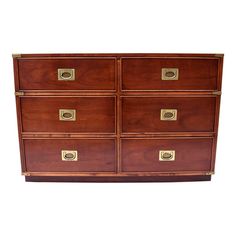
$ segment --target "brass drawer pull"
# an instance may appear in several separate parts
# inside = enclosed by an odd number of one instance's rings
[[[64,109],[59,109],[59,120],[64,121],[75,121],[76,119],[76,110]]]
[[[178,80],[179,74],[179,69],[177,68],[162,68],[162,80]]]
[[[75,69],[68,69],[64,68],[62,69],[58,69],[58,80],[67,81],[71,81],[75,80]]]
[[[173,121],[177,120],[177,109],[161,109],[160,118],[161,120],[168,121]]]
[[[159,153],[159,161],[175,161],[175,150],[160,150]]]
[[[76,150],[63,150],[62,149],[61,154],[62,161],[77,161],[78,159],[78,154]]]

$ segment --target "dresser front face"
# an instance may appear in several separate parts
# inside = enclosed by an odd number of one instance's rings
[[[85,97],[21,97],[22,117],[22,126],[23,132],[51,132],[80,133],[115,133],[115,113],[116,109],[115,104],[115,96],[107,97],[90,97]],[[69,119],[71,115],[72,119]]]
[[[192,98],[182,97],[168,98],[152,97],[122,97],[122,131],[125,133],[137,133],[148,132],[152,133],[159,132],[213,132],[214,128],[215,111],[216,103],[216,97],[210,97],[205,98],[197,97]],[[176,117],[173,119],[165,119],[164,115],[161,114],[163,110],[166,111],[174,111]]]
[[[45,58],[31,59],[24,59],[20,60],[18,64],[19,68],[19,83],[21,91],[22,90],[80,90],[84,91],[88,90],[108,90],[115,91],[115,66],[116,66],[114,58],[79,58],[71,59],[69,58],[65,59],[49,58]]]
[[[202,59],[194,58],[190,59],[186,58],[123,58],[122,61],[122,90],[137,90],[141,91],[146,90],[217,90],[218,70],[218,61],[211,59]],[[176,78],[171,79],[171,72],[170,74],[170,79],[162,79],[163,69],[172,69],[178,69],[178,79]]]
[[[24,146],[26,158],[26,164],[29,172],[35,172],[101,172],[111,172],[115,173],[116,169],[116,143],[115,139],[58,139],[50,139],[50,141],[43,139],[32,140],[24,140]]]
[[[214,170],[218,126],[223,60],[223,55],[213,54],[41,54],[24,54],[14,56],[15,88],[22,171],[28,181],[156,181],[209,180]]]

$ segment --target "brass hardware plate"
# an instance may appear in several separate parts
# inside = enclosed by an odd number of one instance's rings
[[[59,68],[58,71],[58,80],[65,81],[74,81],[75,79],[75,69],[65,68]]]
[[[15,96],[23,96],[24,94],[24,92],[20,91],[16,92],[15,91]]]
[[[177,68],[162,68],[162,80],[178,80],[179,76],[179,69]]]
[[[62,121],[76,121],[76,110],[70,109],[59,109],[59,120]]]
[[[175,161],[175,150],[160,150],[159,153],[159,161]]]
[[[75,150],[63,150],[62,149],[61,154],[62,161],[78,161],[78,152]]]
[[[166,121],[173,121],[177,120],[177,109],[161,109],[160,115],[160,119]]]

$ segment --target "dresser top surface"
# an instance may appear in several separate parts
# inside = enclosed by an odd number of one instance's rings
[[[150,53],[51,53],[47,54],[43,53],[37,53],[33,54],[12,54],[13,58],[28,58],[55,57],[152,57],[156,58],[160,57],[169,58],[187,58],[191,57],[198,58],[220,58],[224,57],[224,54],[220,53],[211,54],[201,53]]]

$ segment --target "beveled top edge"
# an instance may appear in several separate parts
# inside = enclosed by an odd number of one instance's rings
[[[220,54],[215,53],[210,54],[204,53],[48,53],[50,54],[44,53],[37,53],[35,54],[12,54],[13,59],[14,58],[26,58],[55,57],[198,57],[205,58],[203,57],[210,58],[208,57],[217,58],[221,57],[220,58],[224,57],[224,54],[220,53]]]

